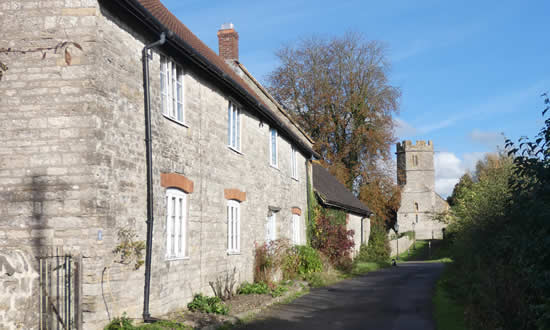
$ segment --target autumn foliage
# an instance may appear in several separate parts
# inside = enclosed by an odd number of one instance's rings
[[[349,33],[343,36],[327,39],[315,37],[304,39],[293,45],[282,48],[276,54],[282,64],[269,75],[269,89],[272,95],[291,112],[295,119],[315,141],[314,149],[321,155],[321,163],[341,182],[360,197],[381,219],[387,220],[388,209],[396,199],[394,195],[396,191],[392,171],[387,171],[391,162],[391,148],[394,142],[392,116],[397,113],[400,90],[389,83],[388,74],[390,67],[383,44],[377,41],[366,40],[361,34]]]
[[[315,234],[312,238],[312,246],[328,257],[332,264],[338,266],[347,261],[345,260],[350,258],[351,252],[354,246],[353,236],[354,234],[353,230],[346,230],[345,222],[343,223],[335,223],[326,213],[322,213],[317,217]]]

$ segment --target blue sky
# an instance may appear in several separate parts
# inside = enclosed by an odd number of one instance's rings
[[[240,37],[240,60],[261,82],[278,64],[274,52],[284,45],[314,34],[327,37],[341,35],[347,31],[357,31],[363,33],[367,39],[378,40],[386,44],[392,65],[391,82],[402,89],[400,112],[396,119],[399,125],[396,130],[397,140],[413,140],[429,139],[435,141],[437,190],[442,196],[450,193],[459,176],[474,165],[483,153],[496,150],[496,145],[503,145],[502,133],[516,141],[522,135],[534,136],[543,124],[541,113],[543,106],[540,94],[550,90],[550,1],[288,1],[241,1],[163,0],[164,5],[217,53],[217,31],[222,23],[233,22]]]

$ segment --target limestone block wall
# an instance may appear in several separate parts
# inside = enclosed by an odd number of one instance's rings
[[[117,263],[113,250],[119,242],[118,234],[121,229],[131,229],[139,240],[145,240],[146,196],[144,125],[141,50],[148,41],[93,0],[60,1],[4,1],[0,3],[0,44],[15,49],[50,47],[64,41],[75,41],[83,48],[70,47],[71,65],[67,65],[63,52],[42,54],[31,52],[24,54],[0,54],[0,60],[9,67],[0,84],[0,269],[16,269],[1,276],[0,322],[3,328],[37,329],[36,258],[60,246],[66,253],[82,256],[82,284],[81,307],[84,329],[102,329],[109,319],[125,312],[131,317],[140,317],[143,304],[143,270]],[[299,180],[291,178],[289,141],[279,138],[279,167],[269,166],[269,126],[248,109],[243,109],[242,128],[242,153],[227,148],[227,106],[231,97],[201,72],[181,61],[185,69],[185,126],[171,121],[161,115],[159,97],[159,52],[154,52],[151,66],[154,203],[155,216],[151,295],[151,311],[154,317],[185,306],[195,292],[212,293],[208,282],[235,269],[237,281],[252,280],[253,247],[264,240],[268,207],[277,207],[277,236],[291,238],[291,211],[294,206],[302,210],[302,225],[306,212],[306,156],[298,155]],[[160,182],[160,173],[179,173],[193,182],[195,188],[188,198],[188,223],[189,257],[178,260],[166,261],[166,230],[165,189]],[[237,189],[246,193],[246,200],[241,203],[241,254],[228,256],[225,189]]]
[[[8,67],[0,83],[0,262],[2,270],[0,277],[0,327],[8,329],[34,329],[38,327],[37,270],[37,256],[50,254],[55,247],[64,247],[66,253],[88,255],[102,251],[94,245],[97,229],[100,225],[104,208],[98,203],[97,192],[98,178],[103,174],[93,165],[97,150],[94,141],[102,136],[101,121],[94,110],[97,93],[94,83],[95,59],[97,54],[96,41],[96,27],[99,10],[95,1],[25,1],[0,1],[0,43],[2,48],[10,48],[10,52],[0,54],[0,61]],[[83,50],[70,45],[71,65],[67,65],[63,48],[56,53],[52,50],[35,52],[31,49],[54,47],[65,41],[76,41]]]
[[[398,239],[390,240],[391,254],[391,256],[395,256],[399,253],[400,254],[407,250],[413,245],[414,241],[415,240],[411,239],[407,236],[404,236]]]
[[[264,241],[269,207],[277,209],[277,237],[291,238],[291,209],[296,206],[306,214],[306,156],[298,154],[298,180],[291,178],[290,154],[291,144],[280,136],[278,143],[279,166],[275,168],[269,165],[269,125],[244,107],[241,120],[242,144],[241,153],[227,147],[227,109],[229,101],[238,102],[201,72],[181,59],[175,58],[185,69],[184,90],[185,126],[172,121],[162,115],[160,107],[160,54],[171,55],[165,48],[154,52],[150,65],[152,104],[153,163],[155,221],[151,289],[151,314],[161,315],[171,310],[184,307],[195,293],[213,294],[208,283],[235,271],[237,282],[252,281],[254,246]],[[105,119],[103,129],[104,137],[98,148],[110,164],[105,167],[105,178],[100,191],[102,202],[109,206],[109,217],[114,226],[104,229],[114,235],[117,228],[132,227],[143,239],[145,232],[145,168],[142,76],[140,59],[142,49],[146,41],[129,26],[107,10],[101,7],[101,20],[98,24],[98,47],[101,54],[97,61],[98,88],[101,92],[97,101],[97,112]],[[178,173],[194,183],[194,191],[188,194],[188,257],[176,260],[166,260],[166,217],[165,188],[160,181],[161,173]],[[143,273],[125,269],[112,271],[110,280],[113,291],[108,304],[112,314],[117,315],[124,311],[133,317],[140,317],[142,305]],[[241,252],[235,255],[227,253],[226,199],[224,193],[228,189],[236,189],[246,194],[246,200],[241,203]],[[83,318],[92,327],[99,326],[106,321],[101,297],[97,296],[95,303],[96,309]],[[98,265],[96,273],[102,270],[103,265]],[[305,238],[305,224],[301,235]]]

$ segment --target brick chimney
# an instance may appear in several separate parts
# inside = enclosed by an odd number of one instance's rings
[[[221,25],[221,29],[217,33],[218,38],[219,42],[219,54],[223,59],[228,60],[238,60],[238,41],[239,37],[237,32],[236,32],[232,23],[226,23]]]

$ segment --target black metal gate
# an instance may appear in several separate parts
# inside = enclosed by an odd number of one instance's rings
[[[80,329],[80,313],[79,309],[80,291],[81,258],[76,258],[69,255],[58,255],[51,256],[38,257],[39,265],[39,282],[40,286],[39,301],[40,314],[39,321],[39,329],[49,330],[66,329]]]

